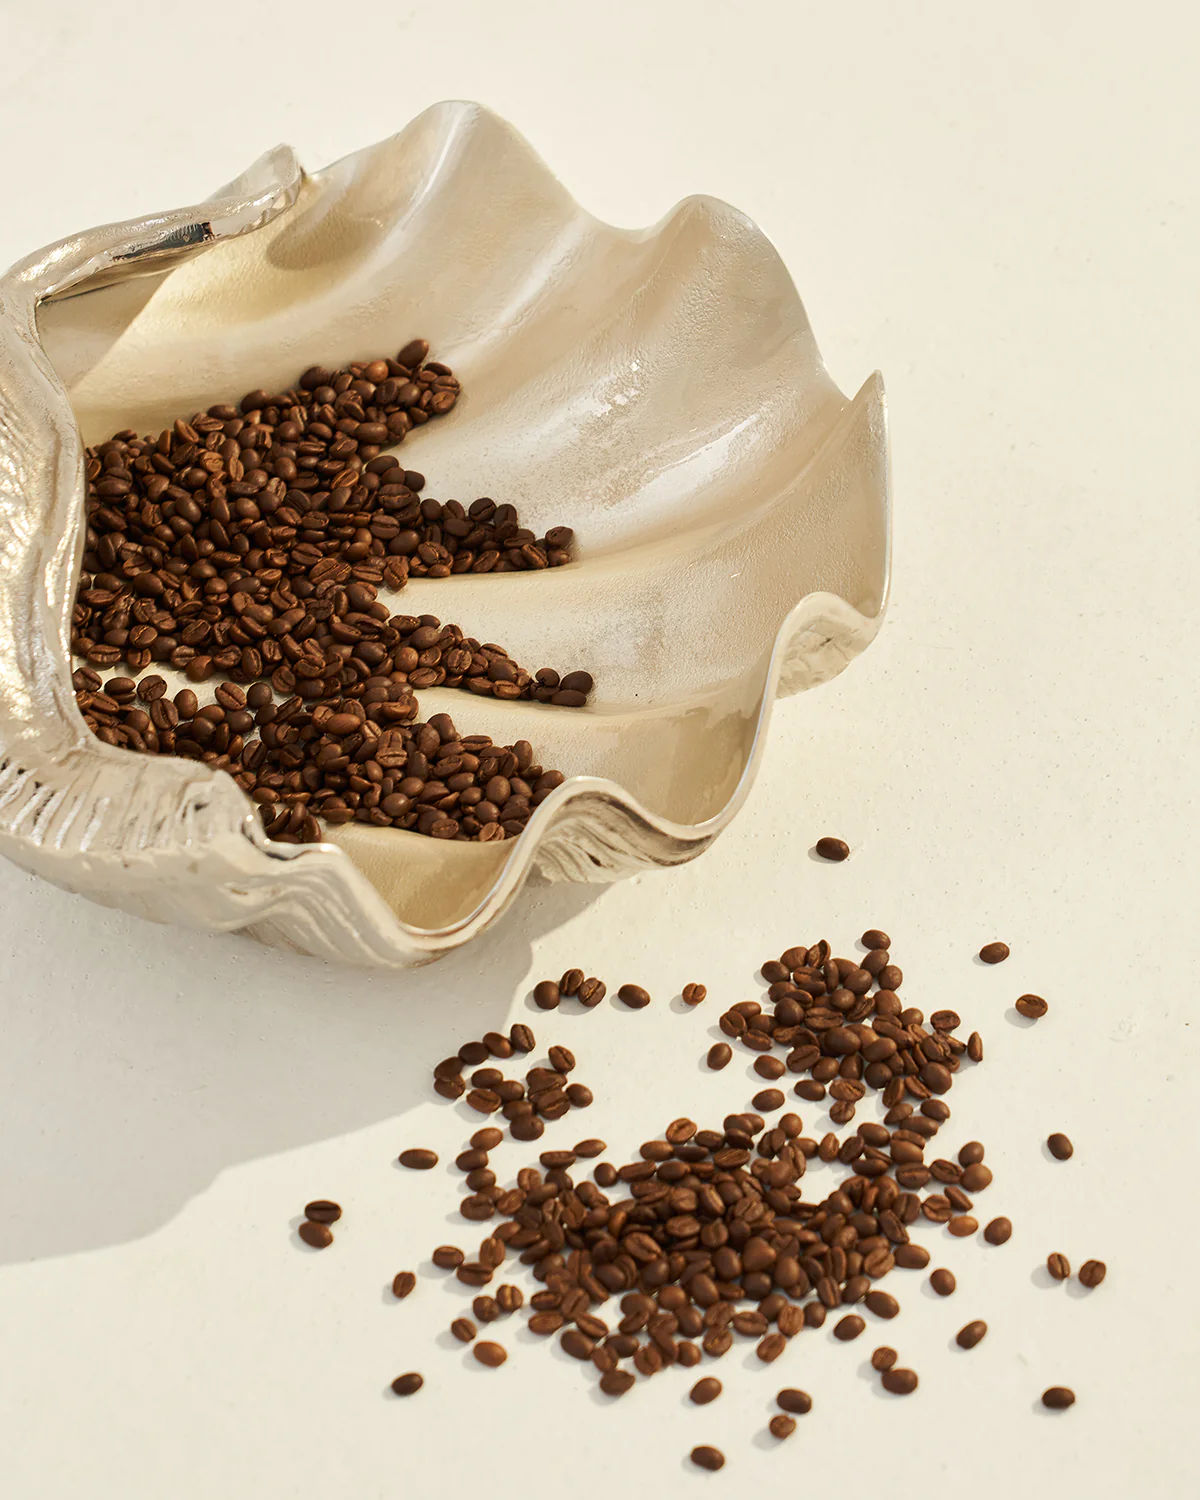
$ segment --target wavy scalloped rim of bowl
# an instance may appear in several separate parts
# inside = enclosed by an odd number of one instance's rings
[[[886,607],[890,565],[890,483],[882,381],[874,375],[850,403],[827,380],[794,288],[762,233],[725,205],[690,199],[652,231],[614,231],[583,214],[517,133],[476,105],[436,105],[396,136],[306,180],[287,147],[270,153],[208,203],[88,232],[31,256],[0,279],[0,618],[0,730],[0,848],[20,865],[93,899],[157,919],[251,934],[272,944],[351,962],[399,966],[428,962],[478,935],[506,910],[534,871],[555,879],[599,881],[692,859],[717,837],[744,802],[762,754],[774,699],[831,678],[874,638]],[[181,263],[208,246],[251,234],[285,217],[310,186],[331,175],[354,180],[359,163],[437,150],[439,142],[461,154],[481,151],[604,234],[654,244],[698,202],[745,238],[791,298],[778,315],[805,344],[806,371],[827,401],[788,487],[833,508],[856,486],[871,556],[856,604],[824,589],[807,592],[779,622],[771,647],[726,686],[725,718],[735,725],[736,756],[714,781],[721,803],[695,823],[665,817],[610,778],[574,774],[537,808],[519,838],[493,845],[447,844],[398,831],[347,824],[319,845],[295,846],[271,842],[232,778],[190,762],[138,757],[93,740],[75,708],[69,677],[68,633],[81,540],[82,450],[67,393],[39,340],[38,309],[58,299]],[[675,718],[702,711],[682,699],[670,705]]]

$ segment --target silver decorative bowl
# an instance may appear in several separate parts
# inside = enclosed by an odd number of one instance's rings
[[[203,204],[89,231],[38,252],[0,278],[0,849],[23,867],[95,900],[162,921],[249,932],[266,942],[350,962],[402,966],[430,961],[484,931],[518,895],[530,875],[593,882],[692,859],[718,836],[744,800],[758,765],[774,698],[830,679],[874,638],[885,606],[889,561],[889,479],[883,387],[876,374],[848,401],[825,373],[797,292],[772,246],[746,217],[712,198],[687,198],[653,229],[618,230],[587,215],[511,128],[476,105],[451,103],[430,108],[401,133],[310,176],[280,147]],[[412,437],[403,451],[441,499],[489,493],[517,505],[527,526],[574,525],[579,561],[543,574],[464,575],[409,583],[400,608],[456,621],[525,660],[593,671],[594,705],[576,710],[428,692],[422,711],[449,711],[466,731],[531,740],[543,762],[569,774],[514,841],[468,845],[350,823],[308,847],[271,842],[235,782],[192,761],[138,756],[94,740],[74,705],[68,643],[83,524],[83,445],[127,426],[143,431],[254,386],[284,386],[314,360],[334,365],[396,349],[418,335],[462,377],[465,395],[451,418]]]

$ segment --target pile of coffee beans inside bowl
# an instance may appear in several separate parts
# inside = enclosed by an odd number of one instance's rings
[[[499,645],[431,615],[395,614],[380,597],[403,589],[410,578],[550,569],[572,560],[573,531],[558,525],[539,537],[522,526],[514,507],[483,497],[468,506],[425,496],[425,478],[385,451],[456,406],[461,385],[447,366],[428,360],[428,343],[415,339],[392,358],[305,370],[294,387],[276,394],[261,390],[177,420],[155,437],[124,430],[86,451],[87,509],[83,568],[71,621],[77,703],[90,730],[107,743],[144,753],[185,756],[229,773],[257,804],[269,835],[293,843],[317,840],[321,822],[401,827],[438,838],[486,842],[515,836],[563,776],[540,765],[528,742],[500,746],[484,735],[461,735],[445,713],[420,722],[416,692],[442,686],[477,696],[578,708],[586,704],[594,683],[587,671],[527,670]],[[179,673],[193,686],[218,680],[214,700],[203,704],[191,685],[171,694],[156,665]]]

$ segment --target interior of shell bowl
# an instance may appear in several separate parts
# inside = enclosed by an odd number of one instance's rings
[[[400,613],[436,615],[479,639],[500,642],[526,667],[590,671],[596,686],[587,708],[498,701],[438,688],[420,695],[421,717],[448,711],[461,732],[530,740],[540,761],[627,807],[678,859],[700,849],[742,798],[771,698],[829,677],[873,637],[885,600],[888,559],[887,458],[881,383],[874,377],[849,401],[826,376],[797,292],[771,244],[742,214],[710,198],[688,198],[651,229],[617,230],[584,213],[512,129],[473,105],[440,105],[393,138],[305,179],[296,205],[264,227],[160,273],[45,306],[38,326],[89,444],[127,427],[145,433],[252,388],[284,389],[308,366],[387,356],[418,336],[462,380],[463,396],[448,417],[415,430],[396,451],[437,499],[510,501],[537,536],[560,524],[575,529],[576,560],[546,571],[419,578],[383,600]],[[452,843],[354,822],[328,831],[403,921],[419,928],[447,927],[474,910],[525,846],[547,840],[556,809],[544,806],[518,840]],[[572,782],[551,800],[571,802]]]

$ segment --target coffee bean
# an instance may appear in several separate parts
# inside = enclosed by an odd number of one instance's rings
[[[682,992],[682,1000],[690,1006],[694,1006],[702,1002],[706,998],[707,992],[705,985],[698,983],[689,983],[684,986]]]
[[[858,1337],[865,1329],[865,1321],[859,1316],[855,1314],[849,1314],[840,1319],[833,1329],[834,1336],[841,1341],[849,1341]]]
[[[1069,1388],[1058,1386],[1053,1386],[1046,1389],[1043,1393],[1041,1399],[1043,1406],[1052,1410],[1065,1410],[1074,1404],[1076,1398],[1074,1392]]]
[[[889,950],[891,946],[891,941],[887,934],[881,930],[875,929],[869,929],[863,933],[860,940],[863,947],[869,950]]]
[[[593,1101],[594,1096],[588,1087],[580,1083],[572,1083],[567,1086],[565,1093],[569,1105],[574,1108],[581,1108],[588,1107]]]
[[[768,1334],[762,1338],[756,1348],[757,1357],[764,1362],[772,1362],[782,1354],[787,1344],[786,1336],[777,1332]]]
[[[410,1271],[401,1271],[394,1277],[392,1285],[393,1296],[398,1299],[404,1299],[413,1291],[416,1285],[416,1275]]]
[[[615,1369],[604,1373],[599,1382],[599,1388],[604,1394],[615,1397],[625,1394],[635,1383],[635,1377],[627,1372]]]
[[[712,1045],[707,1054],[707,1066],[713,1070],[723,1069],[731,1059],[732,1050],[727,1043],[722,1042]]]
[[[830,837],[823,837],[817,840],[815,847],[816,854],[825,860],[837,862],[845,861],[849,854],[849,846],[841,839]]]
[[[548,1058],[552,1068],[557,1071],[564,1073],[568,1073],[576,1067],[576,1060],[574,1055],[569,1049],[555,1044],[548,1049]]]
[[[1106,1264],[1101,1261],[1092,1259],[1084,1262],[1078,1271],[1078,1280],[1089,1289],[1097,1287],[1106,1277]]]
[[[784,1388],[779,1391],[776,1398],[778,1406],[785,1412],[799,1415],[806,1414],[811,1410],[812,1400],[808,1393],[795,1388]]]
[[[974,1163],[964,1168],[960,1181],[961,1187],[969,1192],[977,1192],[982,1191],[992,1182],[992,1174],[989,1168],[981,1163]]]
[[[795,1419],[783,1413],[779,1413],[772,1417],[768,1424],[771,1435],[778,1439],[782,1440],[790,1436],[795,1430],[796,1424]]]
[[[990,942],[981,948],[978,955],[981,961],[990,965],[998,964],[1006,959],[1010,953],[1009,946],[1001,942]]]
[[[431,1257],[434,1264],[442,1269],[453,1270],[462,1265],[465,1259],[463,1252],[455,1246],[441,1246],[434,1250]]]
[[[689,1394],[692,1402],[699,1405],[708,1404],[719,1396],[722,1390],[722,1383],[714,1377],[706,1377],[697,1381],[691,1389]]]
[[[398,1396],[408,1396],[417,1392],[423,1385],[423,1378],[418,1372],[410,1372],[396,1377],[391,1383],[391,1389]]]
[[[475,1324],[469,1319],[462,1316],[452,1321],[450,1328],[451,1333],[459,1342],[469,1343],[475,1338],[477,1330]]]
[[[599,1005],[606,995],[606,986],[602,980],[590,977],[584,979],[578,989],[578,998],[583,1005],[588,1008],[594,1008]]]
[[[871,1358],[871,1365],[878,1372],[883,1372],[892,1368],[898,1357],[896,1350],[888,1346],[880,1346],[873,1351]]]
[[[706,1445],[695,1446],[691,1451],[690,1457],[693,1464],[709,1471],[718,1471],[725,1465],[725,1458],[722,1452],[717,1448]]]
[[[777,1058],[769,1055],[764,1055],[755,1059],[754,1070],[759,1076],[769,1080],[781,1078],[785,1070],[783,1063]]]
[[[580,986],[583,982],[585,976],[582,970],[577,968],[571,968],[564,972],[559,982],[560,997],[571,997],[577,995]]]
[[[867,1293],[864,1299],[866,1305],[871,1312],[880,1318],[889,1319],[894,1318],[899,1313],[899,1304],[891,1294],[880,1290],[873,1289]]]
[[[980,1142],[972,1141],[963,1145],[958,1152],[958,1162],[965,1167],[975,1165],[983,1161],[985,1153],[984,1148]]]
[[[962,1022],[956,1011],[944,1009],[934,1012],[930,1019],[934,1030],[940,1032],[954,1032]]]
[[[326,1224],[305,1219],[300,1225],[297,1232],[300,1239],[308,1246],[315,1249],[322,1249],[328,1247],[333,1241],[333,1233]]]
[[[1046,1001],[1041,997],[1031,994],[1026,994],[1019,997],[1015,1003],[1015,1007],[1019,1013],[1027,1019],[1034,1020],[1041,1018],[1047,1013],[1049,1007]]]
[[[337,1203],[331,1200],[313,1200],[306,1205],[304,1211],[305,1218],[316,1223],[327,1224],[332,1224],[338,1221],[342,1215],[342,1209]]]
[[[534,1034],[528,1026],[518,1022],[510,1028],[509,1039],[515,1052],[526,1054],[533,1051],[536,1044]]]
[[[501,1345],[488,1341],[479,1341],[474,1344],[472,1351],[473,1355],[480,1363],[489,1368],[495,1368],[504,1363],[507,1358],[507,1352]]]
[[[912,1269],[921,1269],[927,1266],[930,1258],[929,1253],[923,1246],[907,1243],[897,1243],[894,1249],[895,1262],[897,1266]]]
[[[959,1330],[956,1336],[956,1344],[965,1350],[973,1348],[983,1339],[987,1332],[987,1323],[978,1319],[967,1323]]]
[[[1005,1217],[997,1217],[988,1223],[984,1230],[984,1238],[989,1244],[996,1245],[1004,1244],[1011,1237],[1012,1229],[1011,1221]]]
[[[885,1390],[892,1394],[901,1395],[910,1394],[918,1388],[918,1375],[911,1369],[892,1367],[882,1373],[881,1382]]]
[[[1070,1139],[1063,1133],[1052,1133],[1047,1139],[1046,1144],[1052,1156],[1059,1161],[1065,1161],[1073,1156],[1074,1149]]]
[[[764,1112],[769,1112],[780,1109],[785,1102],[785,1095],[778,1089],[766,1089],[760,1091],[753,1096],[752,1101],[755,1109]]]
[[[618,988],[617,998],[626,1006],[632,1009],[640,1009],[649,1005],[651,997],[647,991],[639,986],[632,984],[624,984]]]
[[[937,1268],[930,1274],[929,1281],[932,1288],[939,1296],[945,1297],[953,1294],[956,1288],[956,1279],[951,1271],[945,1268]]]
[[[1052,1278],[1059,1281],[1067,1280],[1071,1273],[1070,1263],[1066,1257],[1060,1253],[1054,1252],[1047,1257],[1047,1269]]]
[[[558,984],[551,980],[543,980],[535,985],[532,993],[535,1005],[542,1010],[548,1010],[556,1008],[560,1004],[561,994]]]
[[[520,1288],[510,1284],[503,1284],[497,1289],[495,1301],[501,1313],[508,1315],[520,1309],[524,1303],[524,1295]]]
[[[972,1032],[967,1043],[967,1055],[971,1061],[977,1063],[983,1061],[983,1042],[978,1032]]]
[[[400,1164],[407,1168],[415,1170],[428,1170],[434,1167],[438,1161],[437,1153],[427,1148],[410,1148],[403,1151],[398,1158]]]
[[[978,1221],[971,1215],[962,1214],[951,1218],[947,1224],[947,1229],[952,1236],[959,1237],[967,1237],[974,1234],[978,1229]]]
[[[573,1149],[576,1156],[582,1158],[591,1158],[601,1155],[606,1148],[606,1143],[598,1138],[589,1138],[577,1143]]]
[[[470,1139],[470,1145],[473,1149],[486,1152],[493,1149],[503,1141],[503,1132],[495,1127],[482,1127],[473,1133]]]

